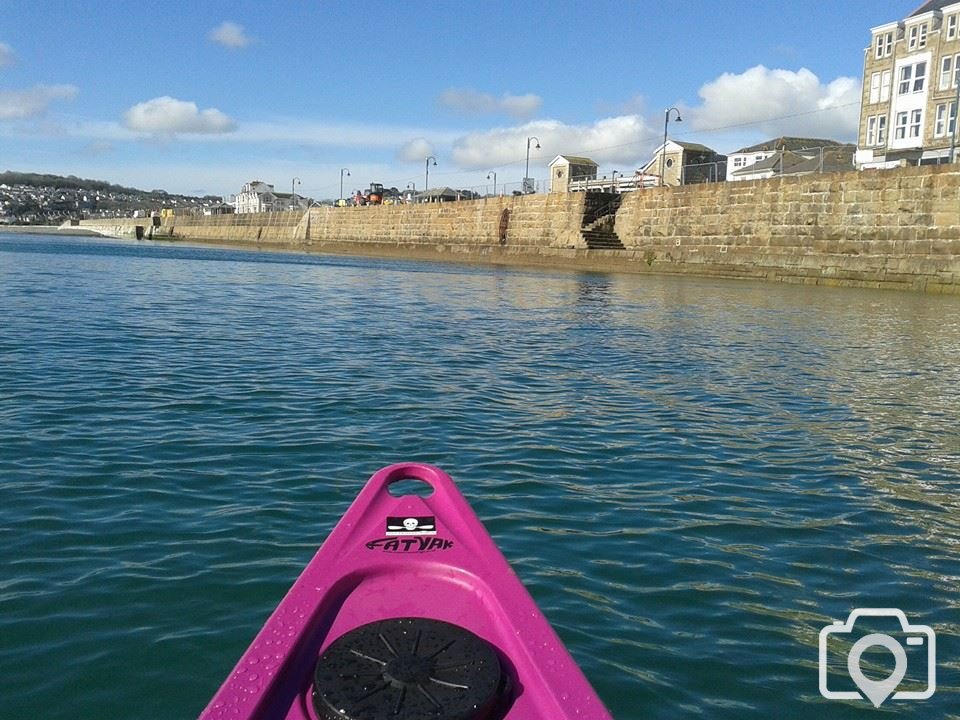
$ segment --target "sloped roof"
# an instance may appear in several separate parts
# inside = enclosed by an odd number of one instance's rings
[[[695,152],[714,153],[715,151],[711,148],[702,144],[673,140],[674,143],[680,146],[685,150]]]
[[[457,197],[458,192],[448,186],[433,188],[418,192],[417,195],[421,197]]]
[[[768,151],[773,151],[783,149],[791,151],[822,147],[838,146],[842,143],[833,140],[814,138],[805,138],[782,136],[782,137],[771,139],[764,142],[737,150],[734,154]]]
[[[589,158],[581,156],[564,155],[562,154],[557,156],[547,165],[551,167],[562,159],[563,160],[572,165],[582,165],[599,166],[596,162]]]
[[[696,152],[701,152],[717,154],[715,150],[703,144],[668,139],[666,145],[666,146],[675,145],[685,151]],[[663,143],[654,150],[654,155],[658,156],[665,146]]]
[[[763,160],[733,171],[732,175],[736,176],[747,175],[769,171],[780,172],[781,162],[781,156],[783,156],[783,172],[786,173],[796,172],[796,168],[809,161],[809,158],[788,150],[784,153],[778,152]],[[814,169],[819,163],[819,159],[814,160]]]
[[[726,157],[717,153],[711,148],[702,144],[679,141],[668,139],[666,145],[662,144],[655,149],[653,156],[646,164],[641,167],[641,171],[646,171],[658,163],[661,153],[664,152],[666,146],[673,145],[680,147],[683,152],[702,153],[712,154],[718,157]]]
[[[823,164],[822,169],[820,154],[801,154],[788,150],[784,153],[778,152],[763,160],[732,172],[732,176],[741,176],[754,174],[760,172],[771,171],[775,173],[781,173],[781,154],[783,158],[783,165],[782,174],[802,174],[820,171],[825,172],[833,172],[854,169],[852,160],[855,149],[853,145],[839,145],[834,149],[824,152],[822,160]]]
[[[906,17],[913,17],[937,10],[942,10],[945,6],[956,4],[958,0],[928,0]]]

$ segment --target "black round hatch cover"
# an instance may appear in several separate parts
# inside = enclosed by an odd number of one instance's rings
[[[506,681],[495,650],[489,643],[462,627],[441,621],[421,618],[396,618],[369,623],[344,634],[328,647],[318,660],[314,676],[313,699],[316,711],[322,720],[486,720],[497,707]]]

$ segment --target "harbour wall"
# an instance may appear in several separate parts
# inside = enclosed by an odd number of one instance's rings
[[[590,250],[580,233],[586,196],[581,193],[561,193],[423,205],[314,208],[304,214],[292,213],[162,218],[155,228],[151,219],[81,220],[81,227],[120,237],[136,237],[138,224],[144,237],[314,252],[471,261],[518,265],[546,265],[594,270],[724,277],[810,284],[888,288],[960,294],[960,168],[941,166],[870,172],[853,172],[655,189],[625,193],[613,224],[624,250]]]
[[[634,260],[647,265],[651,271],[761,279],[796,283],[907,289],[960,294],[960,168],[924,166],[892,170],[839,173],[690,186],[665,192],[635,192],[625,195],[615,228],[623,243],[634,252]]]

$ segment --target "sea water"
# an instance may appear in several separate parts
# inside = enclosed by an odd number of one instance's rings
[[[616,718],[759,718],[960,717],[960,427],[960,298],[693,279],[533,270],[217,249],[167,244],[3,234],[0,248],[0,716],[12,718],[192,718],[199,712],[369,475],[383,465],[411,459],[438,464],[452,475]],[[869,701],[825,699],[818,684],[820,630],[858,608],[901,609],[910,622],[936,632],[935,694],[927,700],[887,699],[878,712]],[[830,691],[857,691],[846,669],[850,642],[830,648]],[[893,671],[893,658],[875,654],[862,660],[867,678],[879,682]],[[910,650],[906,689],[928,681],[921,647]]]

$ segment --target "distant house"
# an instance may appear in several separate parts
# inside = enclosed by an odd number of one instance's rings
[[[230,214],[236,213],[234,205],[226,203],[214,203],[203,208],[203,214],[207,216]]]
[[[255,180],[245,184],[240,193],[234,196],[232,204],[237,214],[246,213],[277,212],[295,209],[305,211],[309,204],[309,199],[303,196],[276,192],[273,185],[260,181]]]
[[[811,174],[815,173],[844,171],[854,169],[854,156],[857,148],[852,145],[838,145],[830,147],[803,151],[777,150],[764,159],[733,171],[728,177],[735,181],[763,179],[778,176]]]
[[[234,196],[233,203],[237,214],[268,212],[275,209],[277,200],[273,185],[256,180],[245,184],[240,193]]]
[[[816,155],[819,159],[822,149],[841,147],[841,143],[827,139],[788,137],[779,137],[754,145],[742,148],[729,155],[727,161],[727,173],[726,177],[727,181],[758,179],[749,172],[740,172],[753,165],[765,161],[779,153],[789,152],[798,153],[806,157]],[[784,167],[790,164],[789,157]]]
[[[671,186],[718,181],[724,176],[724,164],[728,160],[725,156],[702,144],[670,140],[657,148],[652,159],[638,172],[642,175],[655,175],[660,177],[660,184]]]
[[[455,190],[449,187],[438,187],[417,193],[418,202],[446,202],[457,201],[463,199],[467,199],[462,191]]]
[[[580,182],[597,179],[598,164],[587,157],[563,155],[557,155],[548,165],[551,177],[550,192],[566,192],[574,188],[570,187],[571,182]]]

